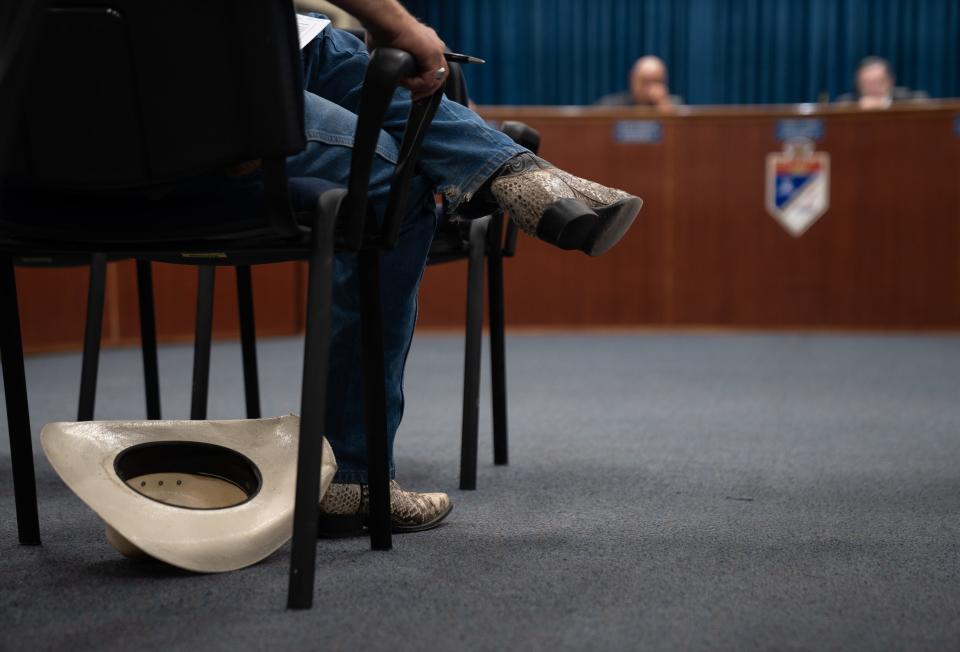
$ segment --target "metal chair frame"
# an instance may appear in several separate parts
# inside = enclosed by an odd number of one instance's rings
[[[484,261],[487,273],[489,344],[490,348],[493,455],[495,465],[507,465],[509,460],[506,373],[504,284],[503,260],[516,255],[517,226],[500,210],[490,215],[476,219],[462,220],[452,215],[448,227],[466,234],[462,241],[460,251],[431,251],[427,265],[438,265],[464,259],[468,261],[467,278],[460,471],[460,490],[475,490],[477,485],[480,386],[481,382],[484,274]],[[522,123],[507,122],[501,128],[517,142],[535,153],[539,150],[539,135]]]

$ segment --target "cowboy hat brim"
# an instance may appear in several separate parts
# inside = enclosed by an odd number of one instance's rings
[[[299,423],[297,415],[262,419],[217,421],[134,421],[51,423],[42,428],[41,443],[48,460],[67,485],[113,529],[137,549],[172,565],[195,572],[224,572],[249,566],[267,557],[289,539],[292,533]],[[118,469],[118,459],[131,450],[141,450],[144,460],[150,457],[149,445],[162,444],[229,451],[225,458],[247,459],[257,477],[257,487],[247,487],[247,499],[232,506],[200,509],[162,502],[133,488]],[[334,476],[336,465],[332,451],[324,438],[320,496],[324,494]]]

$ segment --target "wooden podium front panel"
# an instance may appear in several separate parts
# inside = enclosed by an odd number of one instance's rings
[[[745,120],[703,119],[682,125],[683,137],[677,138],[675,228],[675,323],[741,326],[798,326],[947,327],[960,325],[956,266],[960,209],[956,182],[960,168],[960,148],[952,137],[949,115],[911,112],[904,115],[871,114],[826,116],[824,138],[816,148],[831,154],[831,207],[802,237],[792,238],[766,211],[764,203],[765,156],[781,148],[775,137],[775,118]]]
[[[519,325],[802,327],[957,328],[960,324],[960,142],[954,124],[960,109],[957,105],[931,106],[875,113],[827,109],[814,117],[789,111],[728,108],[667,117],[626,110],[490,109],[483,112],[490,118],[523,120],[542,133],[544,157],[567,170],[639,194],[646,204],[632,232],[607,256],[592,260],[522,238],[517,258],[506,262],[508,323]],[[822,119],[825,134],[816,149],[831,154],[831,207],[802,237],[794,238],[768,214],[765,205],[766,156],[782,149],[775,132],[780,118]],[[462,322],[463,273],[440,278],[440,270],[430,270],[424,287],[422,325],[454,325]],[[618,120],[660,119],[664,138],[657,144],[621,144],[612,137]],[[431,306],[455,306],[457,311],[433,312]]]

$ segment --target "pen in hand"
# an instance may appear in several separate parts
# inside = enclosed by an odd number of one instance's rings
[[[447,51],[444,56],[448,62],[454,62],[462,64],[484,64],[485,60],[468,55]]]

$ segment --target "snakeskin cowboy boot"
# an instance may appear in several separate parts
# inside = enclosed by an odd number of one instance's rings
[[[366,484],[333,483],[320,502],[320,514],[317,534],[321,537],[341,537],[362,534],[369,515],[369,490]],[[452,510],[453,504],[446,493],[421,493],[403,490],[393,479],[390,484],[390,496],[392,531],[396,533],[406,533],[427,530],[438,526]]]
[[[488,188],[499,206],[508,211],[517,226],[526,233],[563,249],[580,250],[592,256],[597,256],[607,251],[621,239],[635,219],[643,204],[641,199],[623,191],[606,187],[565,172],[532,154],[520,154],[504,164]]]

